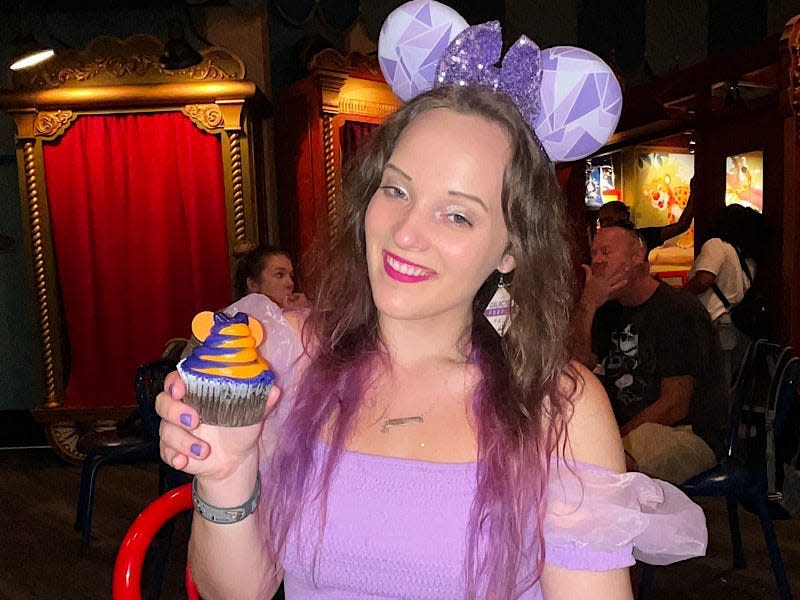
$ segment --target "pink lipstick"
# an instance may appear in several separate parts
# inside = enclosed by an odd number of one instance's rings
[[[388,276],[397,281],[405,283],[415,283],[425,281],[429,279],[436,273],[419,265],[407,261],[389,252],[383,251],[383,259],[384,269]]]

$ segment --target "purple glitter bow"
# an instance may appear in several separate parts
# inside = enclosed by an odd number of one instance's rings
[[[510,97],[532,130],[541,109],[540,90],[542,75],[540,48],[524,34],[513,44],[504,57],[500,68],[494,66],[500,59],[502,48],[502,37],[500,24],[497,20],[485,23],[469,27],[460,33],[447,47],[437,64],[434,87],[446,85],[480,85],[504,92]]]

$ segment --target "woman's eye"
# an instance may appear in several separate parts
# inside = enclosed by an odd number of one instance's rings
[[[396,186],[390,185],[386,185],[379,187],[383,192],[391,197],[403,199],[407,199],[408,197],[407,193],[403,189]]]
[[[446,216],[450,221],[459,226],[470,227],[472,226],[472,222],[468,220],[465,216],[459,213],[451,213]]]

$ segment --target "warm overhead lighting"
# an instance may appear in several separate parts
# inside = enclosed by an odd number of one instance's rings
[[[55,54],[54,50],[37,42],[32,34],[20,40],[15,45],[16,51],[9,67],[12,71],[17,71],[26,69],[42,63],[52,58]]]

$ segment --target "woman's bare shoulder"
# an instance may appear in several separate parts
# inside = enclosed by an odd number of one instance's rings
[[[569,366],[569,374],[563,374],[562,386],[570,386],[566,390],[575,389],[572,393],[572,410],[568,412],[566,420],[567,442],[564,448],[565,458],[599,466],[614,471],[621,472],[625,470],[624,452],[617,425],[610,402],[603,386],[594,374],[581,364],[573,361]]]

